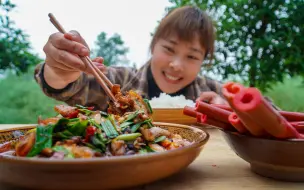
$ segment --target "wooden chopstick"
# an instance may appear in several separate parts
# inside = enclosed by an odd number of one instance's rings
[[[108,89],[107,84],[111,89],[113,86],[113,85],[109,79],[98,69],[96,65],[94,65],[90,58],[87,56],[79,56],[84,63],[92,72],[98,83],[99,83],[106,93],[115,104],[116,100],[116,99],[109,88]],[[66,33],[66,32],[62,26],[57,20],[53,14],[51,13],[48,14],[48,15],[52,24],[56,27],[58,31],[64,34]]]

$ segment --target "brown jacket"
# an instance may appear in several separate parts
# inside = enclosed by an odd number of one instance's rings
[[[81,105],[92,105],[99,109],[104,110],[107,108],[107,102],[109,99],[106,95],[104,91],[97,82],[94,77],[86,74],[82,74],[81,77],[74,82],[69,84],[67,87],[61,90],[57,90],[53,89],[46,84],[43,77],[42,72],[44,64],[40,64],[36,66],[34,77],[35,75],[35,79],[40,86],[44,93],[48,96],[57,100],[62,101],[70,105],[80,104]],[[108,71],[106,75],[112,83],[119,84],[122,91],[135,90],[139,93],[144,97],[150,99],[148,92],[147,70],[150,63],[148,62],[138,70],[130,68],[124,67],[112,66],[108,67]],[[206,91],[213,91],[221,95],[221,84],[218,82],[208,78],[204,76],[198,76],[190,85],[186,92],[185,97],[194,101],[198,98],[201,92]]]

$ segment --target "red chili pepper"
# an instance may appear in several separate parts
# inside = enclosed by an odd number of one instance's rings
[[[94,106],[89,107],[86,109],[90,110],[93,110],[94,108]]]
[[[96,127],[92,126],[88,126],[86,129],[86,133],[85,140],[86,142],[90,142],[89,141],[92,135],[93,136],[94,135],[96,131]]]
[[[76,118],[78,116],[79,112],[78,110],[74,110],[70,112],[70,113],[65,117],[69,119]]]

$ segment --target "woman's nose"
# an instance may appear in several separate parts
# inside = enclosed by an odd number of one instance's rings
[[[178,72],[182,72],[183,71],[183,67],[182,60],[178,59],[176,59],[172,61],[169,63],[169,65],[174,71]]]

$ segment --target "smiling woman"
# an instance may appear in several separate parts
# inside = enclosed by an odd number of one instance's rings
[[[209,54],[212,59],[213,55],[214,43],[215,35],[211,19],[203,12],[198,9],[190,7],[182,7],[182,8],[174,10],[163,19],[158,28],[152,40],[150,47],[153,56],[151,60],[151,69],[157,85],[163,92],[170,93],[175,93],[189,85],[197,76],[200,70],[205,57]]]
[[[118,84],[122,87],[122,91],[136,90],[141,95],[148,99],[159,96],[163,92],[172,96],[179,95],[183,95],[188,99],[194,101],[198,98],[209,101],[211,103],[216,100],[216,103],[226,103],[221,97],[221,84],[204,76],[200,77],[197,75],[206,57],[213,57],[214,36],[215,36],[211,19],[201,10],[195,7],[187,6],[173,10],[168,13],[161,22],[154,35],[150,46],[152,55],[149,61],[142,67],[138,70],[124,67],[112,66],[105,68],[102,63],[103,59],[97,58],[92,61],[105,73],[112,83]],[[46,55],[45,63],[36,67],[35,78],[42,88],[44,93],[50,97],[63,101],[71,105],[79,104],[86,105],[93,105],[102,110],[108,108],[106,103],[109,99],[94,78],[90,77],[88,71],[84,70],[85,67],[80,59],[74,55],[89,56],[89,50],[84,40],[79,33],[74,31],[63,35],[59,33],[52,34],[44,47]]]
[[[163,92],[170,93],[174,93],[185,87],[193,81],[196,77],[200,70],[202,63],[204,59],[205,50],[201,47],[198,41],[198,37],[195,37],[192,43],[183,42],[177,37],[174,36],[169,40],[160,39],[153,48],[153,58],[151,61],[151,70],[156,81],[156,83]]]

